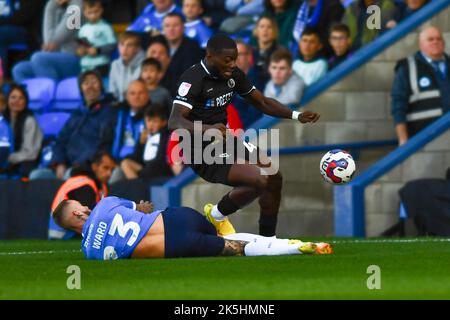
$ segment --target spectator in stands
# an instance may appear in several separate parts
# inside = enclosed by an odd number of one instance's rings
[[[159,61],[154,58],[146,58],[143,62],[141,66],[141,78],[145,84],[150,96],[150,100],[152,104],[160,104],[166,107],[168,114],[170,114],[172,106],[172,98],[168,90],[160,85],[159,83],[163,76],[163,69],[162,65]]]
[[[264,84],[258,79],[256,69],[252,65],[253,58],[252,55],[252,48],[247,44],[241,40],[237,40],[236,43],[237,44],[238,56],[236,63],[237,67],[243,71],[247,76],[250,81],[258,90],[263,91],[264,89]],[[254,122],[264,114],[260,110],[248,104],[243,98],[238,95],[235,95],[231,105],[237,110],[240,120],[244,129],[246,129]]]
[[[259,18],[253,32],[253,38],[250,43],[254,45],[254,67],[256,68],[257,76],[262,83],[265,84],[269,81],[270,77],[268,69],[271,54],[282,47],[277,43],[278,37],[278,29],[277,24],[274,18],[266,16],[263,17]]]
[[[357,0],[352,3],[345,9],[345,13],[342,22],[349,27],[352,40],[353,48],[355,50],[373,41],[381,32],[381,28],[367,28],[367,21],[372,14],[367,13],[367,8],[372,5],[377,5],[381,10],[381,26],[385,25],[387,20],[392,14],[395,7],[393,0]]]
[[[44,42],[40,51],[33,54],[30,61],[24,61],[17,64],[13,69],[13,77],[16,82],[21,82],[26,79],[37,77],[46,77],[54,79],[58,81],[62,79],[78,75],[80,71],[80,63],[79,58],[76,54],[78,29],[66,27],[71,24],[69,19],[73,19],[73,11],[71,14],[68,8],[72,6],[77,6],[82,9],[82,0],[49,0],[46,5],[45,9],[43,25],[43,38]]]
[[[252,24],[264,11],[264,0],[248,0],[244,1],[240,0],[225,0],[225,9],[233,15],[225,20],[220,27],[221,31],[232,34],[238,32],[243,29]]]
[[[75,200],[79,201],[92,210],[101,199],[108,196],[108,189],[107,184],[116,165],[115,161],[107,151],[99,151],[93,156],[92,160],[88,160],[79,166],[73,168],[70,178],[61,185],[56,194],[51,206],[52,213],[62,200]],[[48,239],[61,239],[65,240],[75,237],[75,232],[64,229],[55,224],[51,216],[49,222]]]
[[[5,70],[9,68],[8,55],[8,46],[16,44],[27,44],[29,49],[33,49],[38,45],[37,41],[39,38],[37,27],[40,23],[41,15],[44,2],[43,0],[35,0],[31,1],[27,0],[12,0],[8,1],[2,1],[0,8],[0,58],[3,62]]]
[[[385,26],[387,29],[391,29],[395,27],[398,23],[410,16],[429,2],[428,0],[404,0],[404,2],[397,2],[395,9],[392,14],[389,20]]]
[[[108,77],[110,62],[110,57],[116,46],[116,41],[114,31],[109,23],[102,19],[103,9],[102,0],[83,0],[83,13],[87,22],[83,25],[78,34],[78,39],[79,45],[77,49],[77,55],[81,57],[81,71],[83,72],[96,69],[104,77]]]
[[[6,98],[7,104],[4,112],[4,116],[11,128],[13,134],[14,146],[14,152],[9,155],[5,172],[11,176],[18,175],[26,178],[37,163],[43,139],[43,134],[32,112],[28,109],[29,97],[24,87],[16,84],[11,84],[9,93]]]
[[[444,53],[445,45],[442,33],[437,27],[427,27],[419,34],[419,51],[405,59],[400,60],[395,67],[396,72],[391,93],[392,101],[391,111],[394,119],[396,132],[400,145],[404,144],[409,138],[433,122],[443,114],[450,111],[450,60],[448,55]]]
[[[115,110],[111,107],[112,101],[111,96],[104,94],[101,75],[92,70],[81,74],[79,80],[80,90],[84,100],[84,108],[74,112],[64,126],[57,138],[53,151],[53,156],[51,162],[51,166],[55,169],[57,178],[62,179],[66,173],[66,171],[70,166],[78,165],[91,158],[97,150],[107,129],[111,126],[111,123],[115,116]]]
[[[264,95],[268,97],[273,98],[286,105],[295,104],[299,104],[302,96],[305,84],[301,77],[296,74],[292,69],[292,56],[289,50],[285,49],[281,49],[276,51],[271,55],[269,69],[271,79],[267,84],[264,91]]]
[[[328,70],[334,69],[337,65],[346,60],[352,56],[351,47],[351,42],[350,31],[348,27],[344,24],[337,24],[332,26],[330,33],[329,42],[333,51],[333,55],[329,58],[328,63]]]
[[[145,54],[142,49],[139,35],[132,32],[125,32],[120,34],[118,48],[120,57],[112,62],[109,77],[109,92],[112,93],[117,100],[123,101],[127,89],[130,82],[139,78],[141,64],[145,57]]]
[[[167,152],[170,133],[168,129],[168,116],[165,107],[157,104],[153,104],[145,111],[145,121],[146,129],[142,133],[138,145],[134,154],[121,162],[121,167],[127,179],[131,179],[142,178],[147,181],[163,178],[167,178],[173,175],[170,167],[167,161]]]
[[[201,15],[203,14],[204,10],[202,4],[202,0],[183,0],[183,4],[182,9],[183,13],[186,18],[185,26],[185,35],[190,38],[196,41],[202,48],[206,48],[207,41],[213,33],[212,29],[201,19]]]
[[[160,62],[162,67],[163,78],[161,81],[163,82],[171,61],[170,53],[170,49],[166,39],[162,36],[156,36],[158,37],[153,37],[149,46],[146,53],[146,58],[154,58]]]
[[[281,45],[288,48],[292,40],[293,29],[296,19],[298,8],[298,4],[296,0],[265,0],[265,9],[264,16],[270,16],[274,17],[277,23],[279,31],[279,38],[278,40]]]
[[[149,105],[150,100],[147,88],[143,80],[134,80],[129,85],[126,94],[126,100],[119,105],[117,115],[110,127],[106,129],[102,139],[101,149],[110,150],[113,157],[118,163],[127,156],[133,154],[138,143],[141,134],[145,128],[144,119],[144,114],[145,108]],[[110,182],[114,183],[125,178],[119,167],[114,172]]]
[[[331,56],[332,51],[328,43],[329,29],[332,24],[340,22],[344,13],[344,7],[340,0],[303,0],[298,11],[293,31],[293,40],[290,46],[290,48],[294,58],[297,58],[297,45],[305,28],[313,28],[317,30],[324,45],[323,51],[326,56]]]
[[[171,60],[163,80],[162,83],[168,89],[172,96],[175,96],[178,88],[177,81],[183,72],[193,65],[197,63],[202,59],[204,55],[203,51],[197,43],[184,35],[184,26],[183,17],[177,13],[170,13],[163,19],[163,33],[169,46]]]
[[[323,42],[326,43],[330,26],[334,23],[340,22],[344,13],[344,8],[339,0],[304,0],[298,11],[293,31],[293,37],[296,43],[298,43],[305,28],[315,28],[318,32]]]
[[[163,75],[160,81],[160,85],[166,89],[169,90],[171,83],[171,78],[168,72],[169,67],[171,60],[170,53],[170,49],[168,44],[166,40],[163,36],[158,36],[153,38],[147,50],[147,58],[153,58],[160,62],[162,67],[162,73]],[[169,92],[171,96],[173,95]]]
[[[144,120],[144,110],[149,105],[150,99],[145,83],[141,80],[134,80],[129,85],[126,95],[126,101],[120,104],[116,119],[110,127],[114,131],[108,131],[107,135],[111,132],[112,152],[113,157],[119,161],[123,159],[127,156],[133,153],[141,134],[145,127]]]
[[[225,0],[203,0],[203,6],[205,10],[203,17],[203,19],[208,26],[214,30],[217,30],[222,23],[226,18],[230,16],[229,12],[225,8]]]
[[[152,3],[148,4],[138,18],[128,27],[127,31],[133,31],[138,32],[147,33],[153,36],[160,34],[162,31],[163,18],[170,13],[174,13],[182,14],[181,9],[175,4],[173,0],[153,0]]]
[[[323,47],[319,33],[315,29],[306,28],[303,33],[299,45],[300,53],[299,58],[294,61],[293,66],[294,71],[304,80],[306,86],[308,86],[320,79],[327,71],[327,62],[321,55],[321,51]]]

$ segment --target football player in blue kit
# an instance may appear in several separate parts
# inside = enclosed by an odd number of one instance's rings
[[[222,237],[218,236],[215,227],[205,217],[195,210],[187,207],[175,207],[154,211],[151,203],[141,201],[138,205],[134,202],[116,197],[105,197],[92,210],[75,200],[63,200],[53,212],[53,217],[56,223],[62,227],[82,234],[82,251],[87,259],[106,260],[134,258],[159,258],[213,256],[243,256],[306,254],[328,254],[333,252],[331,246],[326,243],[303,242],[298,240],[279,239],[275,237],[267,237],[245,233],[236,233]]]

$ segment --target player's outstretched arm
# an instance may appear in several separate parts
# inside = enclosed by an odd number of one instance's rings
[[[260,110],[265,114],[276,117],[287,119],[292,119],[300,121],[302,123],[316,123],[321,116],[317,113],[309,111],[300,112],[294,112],[276,100],[271,98],[266,97],[258,90],[253,90],[249,95],[245,96],[246,101],[254,106]]]

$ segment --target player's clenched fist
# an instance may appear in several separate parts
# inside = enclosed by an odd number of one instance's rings
[[[136,205],[136,210],[145,213],[149,213],[153,212],[154,208],[153,204],[151,202],[147,201],[145,201],[141,200],[139,204]]]
[[[320,117],[320,114],[314,112],[308,111],[304,111],[299,115],[298,120],[302,123],[313,123],[317,122]]]

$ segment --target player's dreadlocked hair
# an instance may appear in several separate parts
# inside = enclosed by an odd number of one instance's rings
[[[64,212],[66,208],[69,204],[69,200],[64,200],[59,203],[59,204],[55,209],[52,214],[52,216],[55,222],[58,226],[64,227]]]
[[[213,54],[220,54],[223,50],[232,49],[238,50],[235,41],[227,35],[222,33],[221,33],[213,35],[208,41],[207,44],[207,51]]]

